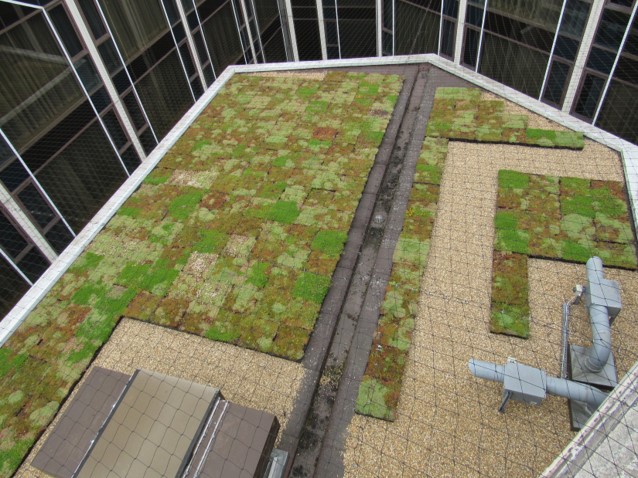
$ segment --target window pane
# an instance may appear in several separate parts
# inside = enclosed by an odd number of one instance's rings
[[[575,108],[575,112],[590,119],[593,118],[604,83],[603,79],[591,75],[587,75],[583,83],[582,89]]]
[[[482,49],[479,72],[526,94],[538,98],[546,69],[549,55],[485,32]]]
[[[76,233],[87,223],[122,183],[126,177],[125,173],[106,137],[99,123],[95,122],[88,128],[42,169],[37,175],[42,185]]]
[[[48,241],[55,251],[59,254],[65,249],[68,244],[72,241],[73,237],[67,228],[62,221],[58,221],[46,234],[45,236]]]
[[[36,137],[42,134],[58,121],[62,112],[68,111],[82,98],[83,94],[66,60],[59,50],[56,42],[41,15],[37,15],[0,35],[0,113],[3,118],[3,130],[17,149],[21,150]]]
[[[544,96],[546,100],[558,105],[561,103],[562,96],[569,73],[569,65],[554,61],[552,65],[550,73],[548,78]]]
[[[4,317],[30,288],[27,282],[2,258],[0,258],[0,316]]]
[[[27,277],[33,282],[37,281],[50,265],[49,261],[45,257],[36,247],[32,247],[26,255],[21,260],[18,264],[18,266]]]
[[[1,171],[0,172],[0,178],[5,186],[9,191],[13,191],[25,181],[29,176],[26,170],[18,160],[14,160],[14,161]]]
[[[19,199],[22,202],[26,209],[39,225],[44,228],[56,217],[50,207],[37,189],[31,184],[30,184],[18,194]]]
[[[14,225],[8,219],[3,212],[0,212],[0,231],[2,232],[0,235],[0,244],[6,253],[14,259],[28,246],[28,243]]]

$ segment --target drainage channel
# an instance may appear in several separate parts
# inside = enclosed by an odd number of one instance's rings
[[[368,358],[370,347],[364,348],[358,343],[367,336],[371,340],[376,328],[378,309],[384,298],[386,284],[391,271],[393,251],[401,231],[403,216],[410,192],[414,170],[424,136],[427,116],[423,114],[423,103],[429,68],[423,66],[419,71],[398,133],[394,142],[387,170],[378,193],[357,266],[345,300],[320,384],[311,409],[305,433],[322,435],[321,447],[316,452],[315,465],[311,475],[320,476],[341,476],[343,472],[341,453],[345,440],[345,432],[354,412],[354,400],[351,410],[343,408],[341,396],[357,395],[359,382],[351,377],[352,362],[358,362],[361,369],[359,380],[363,374]],[[330,417],[321,428],[313,427],[312,418],[330,407]]]
[[[314,397],[318,390],[319,384],[342,310],[346,295],[353,280],[354,272],[362,251],[362,247],[381,185],[384,180],[393,149],[405,112],[411,104],[410,100],[419,69],[417,64],[399,67],[394,67],[390,73],[398,73],[404,77],[404,83],[367,181],[350,229],[346,245],[332,278],[332,284],[324,301],[312,335],[306,348],[302,364],[305,370],[305,375],[293,409],[282,432],[278,448],[289,452],[288,473],[294,466],[297,475],[312,475],[321,445],[321,436],[305,433],[302,437],[308,417],[317,416],[316,410],[311,412]],[[318,420],[326,425],[331,410],[327,410]]]
[[[346,246],[333,277],[333,283],[326,298],[302,363],[307,372],[301,390],[283,433],[279,446],[295,458],[288,463],[288,470],[293,477],[326,476],[341,476],[343,472],[342,454],[345,444],[347,427],[352,419],[359,385],[365,369],[391,269],[394,250],[400,234],[418,157],[420,153],[428,116],[432,107],[435,89],[439,86],[467,86],[466,82],[427,65],[410,65],[390,72],[404,75],[404,84],[385,134],[353,221]]]
[[[398,139],[393,154],[393,161],[400,158],[402,162],[400,170],[390,171],[387,182],[382,186],[367,234],[374,240],[380,235],[382,240],[374,256],[374,250],[369,260],[374,262],[372,269],[361,261],[369,277],[368,286],[352,332],[350,327],[344,330],[346,337],[340,342],[335,340],[331,349],[326,370],[336,365],[340,373],[339,382],[333,400],[332,413],[324,434],[322,445],[313,476],[343,476],[343,458],[348,426],[352,420],[359,388],[367,363],[392,267],[392,259],[401,231],[409,197],[411,192],[417,161],[420,154],[428,119],[433,106],[435,91],[439,86],[455,86],[468,87],[468,83],[433,67],[428,67],[421,73],[424,84],[417,82],[419,96],[413,96],[413,110],[406,112],[404,122],[409,139],[405,146]],[[345,323],[342,319],[338,326],[337,334],[341,334]],[[350,300],[357,300],[348,294],[344,308],[349,307]],[[385,217],[385,221],[375,219]]]

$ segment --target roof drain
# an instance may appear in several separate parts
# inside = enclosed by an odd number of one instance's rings
[[[586,262],[587,283],[585,287],[579,286],[575,287],[576,297],[563,305],[563,347],[566,352],[567,328],[570,305],[579,303],[580,296],[584,294],[584,304],[588,312],[592,333],[592,343],[591,347],[569,346],[570,379],[548,376],[544,370],[518,363],[512,358],[503,366],[470,358],[469,365],[470,372],[477,377],[503,383],[503,398],[498,412],[504,412],[506,404],[511,398],[531,404],[538,404],[545,398],[547,393],[569,399],[572,424],[572,429],[580,429],[591,415],[617,383],[615,364],[611,348],[611,324],[621,310],[620,289],[618,282],[604,278],[603,261],[598,257],[592,257]],[[561,376],[565,376],[564,360],[561,364]]]

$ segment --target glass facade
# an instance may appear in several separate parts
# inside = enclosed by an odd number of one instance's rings
[[[432,53],[445,57],[557,108],[571,108],[571,113],[627,140],[637,142],[638,29],[634,2],[605,1],[601,14],[592,18],[592,0],[135,0],[45,0],[15,3],[0,0],[0,149],[0,194],[3,198],[0,279],[5,285],[0,299],[5,312],[65,248],[227,66],[236,64],[292,61],[294,50],[300,59],[345,58]],[[582,41],[586,29],[594,33],[591,43]]]

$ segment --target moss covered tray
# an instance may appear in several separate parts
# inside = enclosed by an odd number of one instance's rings
[[[315,81],[292,76],[268,77],[237,75],[228,83],[86,250],[0,351],[0,475],[7,476],[15,470],[123,315],[292,359],[301,359],[347,236],[353,215],[403,81],[397,76],[335,72]]]
[[[400,237],[394,252],[392,270],[366,370],[360,386],[356,406],[357,413],[394,421],[399,398],[404,370],[411,341],[417,309],[421,278],[426,265],[439,194],[440,182],[447,153],[447,140],[439,138],[426,138],[421,151]]]
[[[495,240],[493,266],[491,328],[493,332],[509,334],[525,338],[529,333],[528,279],[527,268],[528,257],[535,257],[583,263],[595,255],[601,257],[606,266],[636,269],[636,242],[627,205],[626,194],[622,182],[598,181],[575,178],[532,175],[506,170],[499,171],[497,209],[495,217]]]

